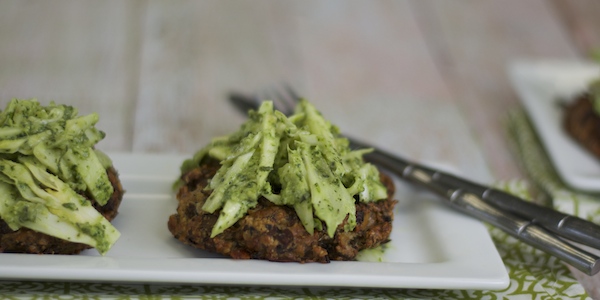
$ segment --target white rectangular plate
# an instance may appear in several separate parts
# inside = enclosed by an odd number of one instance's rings
[[[124,154],[111,154],[115,166],[119,171],[126,193],[118,216],[113,222],[123,235],[106,256],[100,257],[94,249],[75,256],[10,254],[0,254],[0,279],[15,279],[171,283],[234,284],[249,285],[379,287],[453,289],[501,289],[508,285],[509,279],[502,261],[485,227],[479,222],[447,208],[432,196],[415,191],[409,186],[397,181],[396,198],[400,200],[396,208],[391,244],[382,258],[384,262],[349,261],[326,264],[312,263],[280,263],[256,260],[233,260],[192,248],[177,241],[167,229],[167,220],[176,210],[177,202],[170,188],[179,171],[180,164],[185,157],[178,156]]]
[[[563,113],[558,101],[565,102],[571,101],[576,94],[584,91],[588,83],[596,77],[600,76],[600,68],[597,64],[575,61],[543,61],[531,62],[524,61],[512,64],[508,73],[517,92],[557,171],[566,184],[578,189],[590,191],[600,191],[600,161],[575,142],[562,127]]]

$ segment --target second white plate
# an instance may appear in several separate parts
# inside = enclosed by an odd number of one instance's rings
[[[600,68],[597,64],[573,61],[549,61],[527,62],[523,61],[511,65],[509,72],[513,84],[557,171],[565,183],[576,189],[591,191],[600,191],[600,161],[589,153],[568,136],[562,125],[563,113],[558,101],[570,101],[575,94],[583,92],[589,82],[600,75]]]

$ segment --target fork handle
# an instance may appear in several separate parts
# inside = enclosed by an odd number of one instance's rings
[[[594,223],[575,216],[566,214],[555,210],[545,206],[538,205],[497,189],[481,185],[445,172],[417,164],[411,163],[398,157],[383,151],[377,149],[372,152],[365,155],[365,159],[370,160],[384,166],[389,166],[390,171],[403,178],[407,179],[410,170],[420,170],[432,178],[432,182],[437,182],[444,185],[464,190],[479,196],[483,200],[504,210],[509,211],[522,217],[537,222],[552,232],[571,240],[592,247],[596,249],[600,249],[600,226]],[[354,146],[359,146],[364,144],[356,142],[352,142]]]
[[[450,200],[454,207],[472,216],[489,223],[503,230],[513,236],[527,243],[553,255],[565,261],[589,275],[597,273],[600,269],[598,257],[569,244],[549,233],[545,229],[552,231],[558,235],[582,244],[600,249],[600,226],[588,221],[547,208],[524,200],[496,189],[490,188],[444,172],[407,161],[386,152],[376,149],[372,152],[364,155],[365,159],[387,169],[402,178],[417,183]],[[351,148],[364,148],[364,144],[351,140]]]
[[[575,216],[562,213],[553,209],[523,200],[515,196],[493,188],[489,188],[457,177],[449,174],[438,171],[432,175],[439,181],[451,186],[461,186],[478,195],[485,201],[498,207],[539,223],[549,230],[559,235],[576,242],[592,247],[596,249],[600,249],[600,226],[594,223]]]
[[[485,221],[514,237],[563,261],[583,272],[591,276],[600,271],[600,258],[594,254],[588,252],[566,242],[548,231],[543,227],[531,220],[524,219],[496,207],[475,194],[443,183],[434,181],[425,171],[413,168],[407,176],[413,181],[420,183],[436,193],[447,198],[454,207],[459,210],[480,220]]]

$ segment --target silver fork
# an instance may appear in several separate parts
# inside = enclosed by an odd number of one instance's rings
[[[530,245],[546,252],[562,260],[589,275],[593,275],[600,271],[600,258],[565,241],[561,238],[570,240],[600,250],[600,226],[586,220],[529,202],[500,190],[482,185],[460,177],[426,166],[409,161],[347,136],[353,149],[373,147],[374,151],[364,156],[366,160],[406,180],[417,184],[445,198],[450,206],[471,216],[491,224]],[[282,89],[272,88],[258,95],[251,95],[234,92],[229,95],[229,99],[235,107],[245,113],[250,109],[257,109],[264,99],[272,100],[276,109],[287,115],[292,114],[296,103],[302,99],[290,86],[284,85]]]

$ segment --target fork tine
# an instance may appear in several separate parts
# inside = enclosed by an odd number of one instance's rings
[[[282,85],[282,89],[285,95],[285,100],[288,104],[288,105],[292,107],[292,112],[295,111],[295,108],[297,105],[302,99],[302,97],[293,89],[291,85],[287,84]]]
[[[289,109],[286,104],[286,103],[281,101],[280,96],[277,92],[273,92],[273,88],[267,88],[256,94],[256,98],[259,102],[266,101],[272,101],[273,103],[273,108],[282,112],[287,115],[288,109]]]
[[[299,102],[302,98],[292,87],[291,85],[287,84],[285,84],[283,88],[284,88],[287,93],[292,99],[295,102]]]
[[[229,93],[228,98],[233,105],[239,108],[242,112],[247,113],[248,110],[257,110],[263,101],[268,100],[273,101],[274,108],[280,111],[286,115],[290,115],[294,113],[296,104],[302,99],[293,89],[289,84],[284,84],[279,87],[271,87],[263,90],[255,94],[246,94],[238,92],[233,92]]]
[[[273,101],[274,109],[278,110],[287,115],[291,115],[294,110],[294,105],[290,103],[287,99],[286,95],[281,92],[277,87],[270,87],[265,89],[258,93],[256,97],[261,101],[269,100]]]
[[[260,91],[256,93],[254,97],[256,101],[260,104],[265,101],[273,101],[273,103],[274,109],[279,110],[281,109],[277,103],[277,101],[273,95],[270,91],[270,87]]]
[[[296,105],[304,98],[298,94],[293,88],[290,84],[284,83],[279,90],[279,94],[281,101],[284,101],[286,106],[290,109],[290,113],[294,113]]]
[[[281,89],[277,88],[272,91],[273,95],[273,99],[275,107],[286,115],[290,115],[294,113],[295,105],[294,101],[291,101],[286,93],[281,91]]]
[[[249,96],[238,92],[229,93],[228,98],[233,105],[239,108],[239,111],[246,115],[249,110],[257,110],[260,105],[261,99],[253,96]]]

